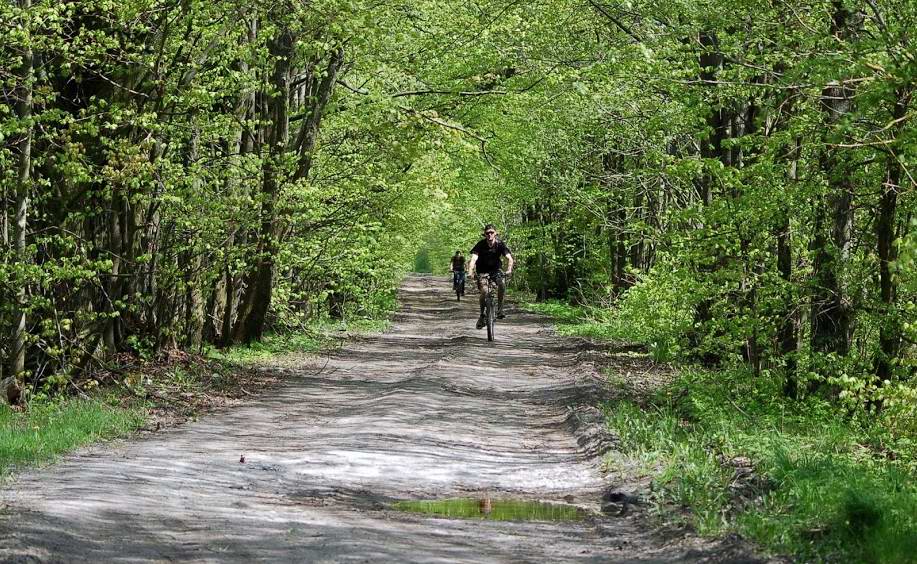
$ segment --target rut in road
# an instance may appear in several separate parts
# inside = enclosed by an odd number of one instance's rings
[[[752,561],[739,550],[678,535],[659,535],[638,518],[599,515],[598,501],[609,480],[601,473],[595,430],[579,426],[574,404],[596,389],[595,375],[578,367],[575,350],[548,331],[539,318],[515,311],[497,326],[497,342],[488,344],[483,331],[475,331],[476,300],[456,302],[446,279],[415,275],[407,279],[400,292],[401,307],[390,330],[383,335],[355,340],[325,359],[309,359],[273,368],[284,373],[284,385],[245,405],[148,436],[85,449],[48,468],[25,472],[0,492],[0,559],[7,561],[390,561],[441,562],[598,561],[643,562]],[[595,516],[581,522],[504,522],[432,518],[393,511],[388,504],[397,499],[480,496],[570,501],[591,510]]]

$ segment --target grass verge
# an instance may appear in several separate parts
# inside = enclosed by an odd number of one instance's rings
[[[262,341],[240,346],[231,347],[226,349],[208,349],[206,356],[214,360],[240,366],[252,366],[269,359],[284,355],[304,353],[314,353],[332,348],[340,344],[343,340],[355,336],[383,332],[389,325],[389,319],[369,319],[359,318],[354,320],[341,321],[324,319],[314,321],[302,331],[297,333],[270,334],[265,336]]]
[[[671,378],[655,378],[650,387],[643,380],[648,376],[613,363],[606,370],[615,388],[620,390],[619,398],[605,406],[609,428],[620,439],[619,451],[609,454],[608,467],[641,483],[649,481],[651,502],[659,518],[688,524],[704,535],[717,536],[735,532],[775,554],[791,554],[806,562],[917,563],[917,441],[885,416],[845,412],[840,406],[815,397],[795,402],[784,398],[780,378],[766,374],[756,377],[742,370],[706,371],[684,366]],[[527,308],[553,317],[559,334],[621,342],[623,335],[611,312],[547,301]],[[645,340],[656,359],[667,359],[667,353]]]
[[[894,436],[879,422],[838,413],[836,407],[814,397],[799,403],[783,400],[779,383],[738,371],[708,372],[688,369],[676,381],[647,398],[625,398],[607,405],[608,424],[621,441],[622,452],[653,480],[656,506],[669,516],[679,514],[702,534],[717,535],[734,531],[777,553],[791,553],[811,561],[879,562],[884,563],[917,562],[917,484],[913,446],[907,437]]]
[[[258,343],[221,350],[209,350],[204,357],[173,350],[160,352],[155,358],[144,360],[128,355],[122,355],[115,359],[115,366],[93,373],[80,387],[90,391],[79,397],[49,397],[44,393],[24,410],[15,410],[0,403],[0,480],[20,468],[50,462],[60,455],[87,444],[128,435],[142,428],[153,431],[192,419],[216,407],[241,403],[279,381],[278,376],[267,370],[251,370],[257,366],[297,353],[314,353],[334,347],[349,336],[378,332],[387,328],[387,320],[359,320],[346,323],[326,321],[312,323],[303,333],[270,335]]]
[[[621,340],[622,335],[617,323],[613,320],[607,309],[587,306],[572,306],[563,302],[554,300],[550,300],[542,302],[527,302],[523,304],[525,309],[551,317],[557,333],[566,336],[571,336],[613,341]]]
[[[51,461],[57,456],[74,448],[100,440],[113,438],[129,434],[145,423],[145,412],[138,407],[124,408],[101,397],[89,397],[39,403],[33,403],[27,411],[16,411],[5,405],[0,405],[0,477],[6,476],[16,467],[39,464]]]

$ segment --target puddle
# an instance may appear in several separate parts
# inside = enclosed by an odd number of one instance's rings
[[[585,518],[586,512],[572,505],[505,499],[490,499],[458,498],[460,499],[403,501],[397,502],[392,506],[397,510],[455,518],[484,519],[506,521],[579,521]]]

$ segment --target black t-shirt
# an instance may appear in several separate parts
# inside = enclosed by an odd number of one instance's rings
[[[452,271],[465,271],[465,262],[464,257],[458,257],[452,256]]]
[[[510,250],[502,240],[497,240],[492,248],[489,247],[486,239],[482,239],[475,245],[471,251],[472,254],[477,254],[478,258],[475,266],[476,272],[485,273],[495,272],[501,268],[501,257],[510,254]]]

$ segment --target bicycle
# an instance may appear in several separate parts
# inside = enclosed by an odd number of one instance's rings
[[[485,308],[484,312],[487,331],[487,341],[495,341],[495,322],[497,315],[496,309],[497,305],[495,302],[497,294],[499,290],[499,279],[508,277],[501,271],[496,271],[492,276],[486,273],[477,275],[482,282],[481,287],[484,297],[484,302]]]
[[[465,292],[465,275],[464,271],[453,271],[453,291],[456,293],[457,301],[461,301],[461,296],[463,296]]]

